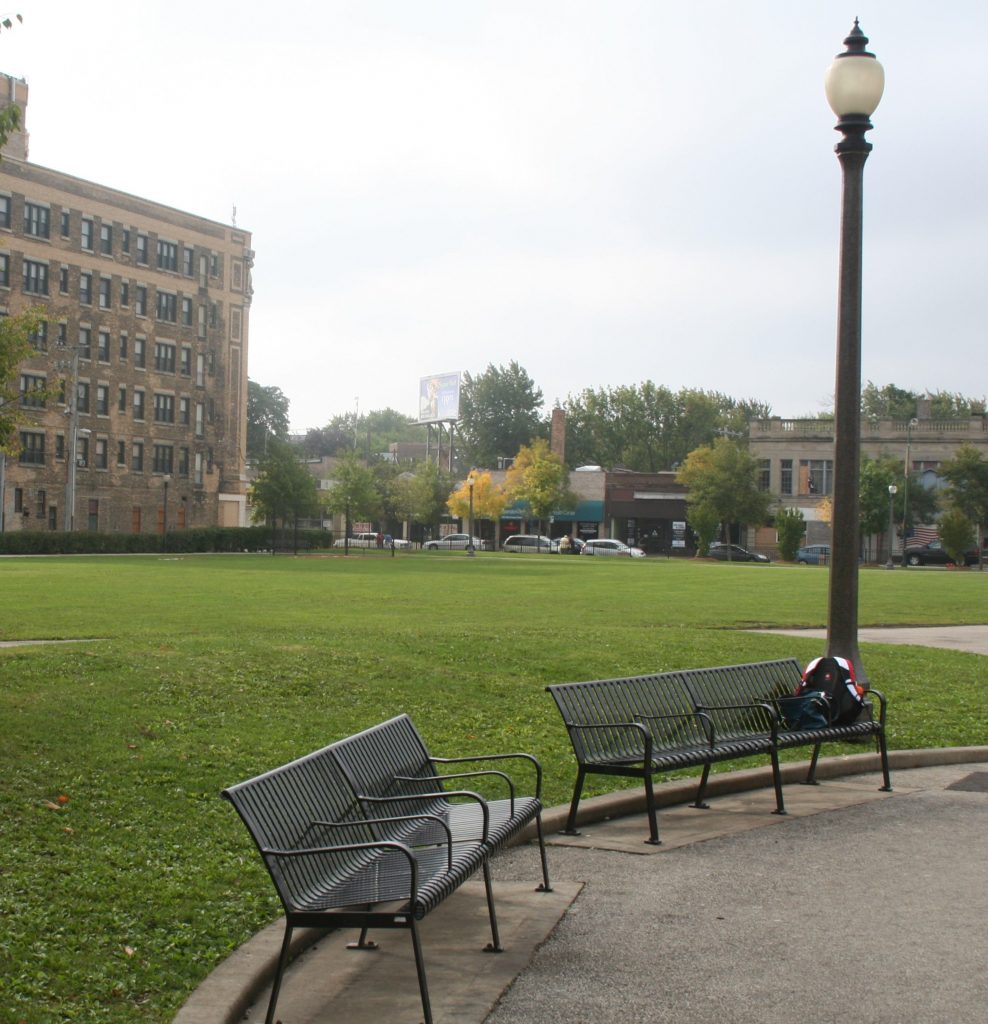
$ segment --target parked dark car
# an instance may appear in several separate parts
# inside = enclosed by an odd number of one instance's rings
[[[725,545],[721,543],[715,543],[710,546],[709,555],[712,558],[725,561],[767,563],[771,561],[766,555],[749,551],[738,545]]]
[[[933,565],[944,565],[953,563],[954,559],[950,556],[939,540],[934,540],[927,544],[919,545],[907,545],[904,552],[905,563],[912,566]],[[978,553],[977,548],[973,547],[964,552],[964,564],[969,566],[978,564]],[[986,551],[986,558],[988,558],[988,551]]]

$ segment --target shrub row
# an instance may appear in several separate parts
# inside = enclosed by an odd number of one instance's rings
[[[249,527],[213,527],[170,531],[166,537],[160,534],[115,534],[91,532],[20,531],[0,534],[0,553],[10,555],[161,553],[266,551],[272,549],[272,530],[267,526]],[[308,530],[297,533],[298,550],[314,550],[332,547],[332,534],[319,530]],[[297,540],[292,532],[279,529],[276,537],[277,551],[293,551]]]

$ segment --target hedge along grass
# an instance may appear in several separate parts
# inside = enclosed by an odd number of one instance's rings
[[[219,789],[403,710],[408,711],[439,754],[528,749],[544,761],[548,804],[567,801],[575,771],[562,723],[543,686],[550,682],[790,656],[806,661],[822,649],[821,641],[734,631],[738,626],[820,626],[826,618],[828,572],[814,568],[480,554],[475,558],[369,554],[304,558],[249,556],[0,559],[0,638],[102,638],[93,643],[0,649],[0,1022],[166,1021],[211,968],[279,911],[269,882],[242,826],[218,795]],[[986,733],[985,660],[977,656],[919,648],[864,645],[871,681],[891,698],[890,744],[896,748],[981,743]],[[861,572],[861,624],[979,622],[988,608],[988,574],[973,572]]]

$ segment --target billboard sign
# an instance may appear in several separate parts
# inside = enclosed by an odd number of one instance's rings
[[[447,421],[457,421],[459,417],[460,372],[434,375],[420,379],[418,423],[427,423]]]

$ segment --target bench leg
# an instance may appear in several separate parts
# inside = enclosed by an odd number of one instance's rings
[[[541,864],[543,876],[543,882],[537,887],[537,891],[548,892],[553,892],[550,882],[541,814],[536,814],[536,822],[538,842],[540,851]]]
[[[777,749],[773,749],[771,753],[772,773],[777,805],[773,813],[786,816],[787,812],[784,805],[784,801],[779,758]]]
[[[367,942],[368,927],[363,927],[357,942],[348,943],[346,947],[349,950],[356,950],[373,951],[379,948],[378,943],[372,940]]]
[[[659,834],[657,815],[653,785],[651,775],[646,772],[644,776],[644,784],[649,825],[649,839],[644,842],[650,845],[661,845],[661,840]]]
[[[709,809],[709,804],[704,801],[704,797],[711,766],[709,762],[704,765],[701,778],[695,799],[691,806],[700,809]]]
[[[265,1019],[265,1024],[274,1024],[275,1011],[284,972],[288,964],[291,939],[293,932],[293,927],[286,922],[286,927],[277,967],[272,986],[272,991]]]
[[[409,926],[412,940],[424,1019],[424,1024],[433,1024],[430,1001],[428,991],[426,975],[420,939],[416,922],[413,915],[409,915]]]
[[[885,735],[883,730],[878,737],[878,746],[881,760],[884,784],[879,790],[885,792],[892,792],[892,787],[890,779],[889,764]]]
[[[499,953],[504,951],[500,943],[493,894],[493,889],[489,861],[484,859],[483,871],[486,895],[492,934],[492,942],[485,947],[485,952]]]
[[[569,812],[563,834],[570,835],[578,835],[580,834],[576,827],[576,817],[586,773],[582,765],[579,766],[572,799]]]
[[[821,744],[815,744],[807,775],[803,783],[805,785],[819,785],[816,779],[816,770],[819,756],[821,749]]]

